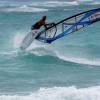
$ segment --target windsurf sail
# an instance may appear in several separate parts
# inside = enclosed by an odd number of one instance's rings
[[[61,22],[56,23],[52,26],[50,27],[46,30],[41,31],[36,38],[38,40],[45,43],[50,43],[69,34],[77,31],[81,29],[86,26],[90,25],[98,21],[100,21],[100,8],[96,8],[98,9],[94,9],[80,13],[72,16],[60,21]]]

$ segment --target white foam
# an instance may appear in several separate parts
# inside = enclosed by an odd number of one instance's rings
[[[0,100],[100,100],[100,86],[91,87],[85,88],[77,88],[74,86],[70,87],[61,87],[45,88],[41,88],[37,91],[34,92],[29,95],[2,95],[0,96]]]
[[[85,2],[93,2],[95,0],[78,0],[76,1]]]
[[[80,4],[85,4],[92,5],[96,5],[100,4],[100,2],[99,1],[91,0],[78,0],[76,1]]]
[[[36,6],[51,7],[60,7],[58,6],[62,7],[65,6],[78,5],[77,1],[69,2],[65,1],[61,2],[63,1],[47,1],[43,2],[40,2],[31,4],[31,5]]]
[[[56,56],[54,51],[53,50],[51,45],[45,44],[41,42],[34,40],[32,43],[26,50],[27,51],[38,56],[43,56],[47,55],[54,56],[55,55]]]
[[[1,9],[1,11],[12,12],[41,12],[48,11],[48,9],[35,7],[30,7],[26,5],[21,5],[23,6],[15,7],[17,6],[13,7],[10,7]]]
[[[68,56],[70,55],[66,55],[60,54],[60,53],[56,51],[55,54],[56,52],[57,57],[63,60],[76,63],[82,64],[95,65],[100,66],[100,59],[91,59],[93,60],[89,59],[76,56],[74,58],[74,55]]]
[[[18,51],[16,50],[12,50],[14,51],[4,51],[2,52],[1,50],[0,55],[14,55],[18,53]]]

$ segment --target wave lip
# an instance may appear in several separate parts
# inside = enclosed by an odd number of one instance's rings
[[[57,57],[60,59],[65,60],[63,61],[67,61],[75,63],[80,64],[93,65],[100,66],[100,59],[90,59],[79,57],[69,56],[58,53],[60,52],[55,52]]]
[[[34,92],[29,95],[2,95],[0,96],[0,100],[100,100],[100,86],[97,86],[85,88],[77,88],[74,86],[70,86],[72,87],[61,87],[45,88],[41,88],[37,91]]]

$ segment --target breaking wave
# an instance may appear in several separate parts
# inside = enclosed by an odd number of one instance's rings
[[[100,86],[97,86],[85,88],[77,88],[74,86],[70,87],[61,87],[45,88],[40,88],[39,90],[29,94],[30,95],[2,95],[0,96],[0,100],[99,100],[100,98]]]

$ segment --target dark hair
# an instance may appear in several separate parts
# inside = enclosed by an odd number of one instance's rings
[[[41,18],[45,21],[47,17],[48,16],[44,16]]]

